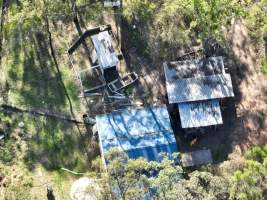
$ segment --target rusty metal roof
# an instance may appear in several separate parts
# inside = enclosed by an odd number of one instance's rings
[[[172,62],[172,64],[164,63],[164,68],[166,81],[166,85],[169,103],[177,103],[197,101],[222,98],[229,97],[233,97],[234,95],[230,74],[225,73],[223,64],[222,59],[218,57],[219,58],[210,58],[207,60],[197,60],[177,62]]]

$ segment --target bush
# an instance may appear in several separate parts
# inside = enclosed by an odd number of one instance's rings
[[[265,59],[263,59],[261,63],[261,66],[260,71],[264,74],[266,75],[267,73],[267,58]]]
[[[267,148],[263,146],[258,146],[254,147],[247,151],[245,155],[246,159],[250,160],[254,160],[259,162],[262,163],[263,163],[266,158],[267,160]]]

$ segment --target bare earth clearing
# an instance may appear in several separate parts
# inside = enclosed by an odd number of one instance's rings
[[[260,74],[257,58],[245,27],[242,22],[237,20],[233,23],[227,39],[231,45],[230,52],[232,52],[225,66],[231,74],[235,92],[235,98],[227,100],[223,114],[224,124],[215,131],[211,130],[201,137],[193,147],[189,146],[190,140],[178,141],[181,151],[190,151],[195,149],[210,148],[216,161],[221,161],[226,159],[229,153],[236,155],[242,154],[249,146],[257,144],[267,144],[267,77]],[[74,78],[68,62],[66,52],[72,41],[78,38],[74,26],[67,27],[61,26],[62,33],[53,35],[57,56],[60,61],[60,69],[66,79],[61,83],[59,79],[59,75],[52,66],[53,66],[47,44],[34,47],[44,54],[40,60],[37,55],[29,55],[28,49],[24,50],[26,64],[20,66],[15,62],[14,67],[20,67],[22,72],[27,72],[22,75],[22,87],[17,83],[21,80],[15,77],[13,81],[19,85],[14,85],[13,98],[17,97],[23,105],[63,113],[69,116],[73,105],[73,112],[76,120],[82,120],[82,115],[87,111],[91,116],[105,112],[101,106],[101,99],[92,100],[78,99],[78,86],[74,87]],[[36,136],[31,139],[33,145],[28,147],[36,154],[32,163],[34,169],[29,169],[24,166],[13,166],[10,171],[10,176],[6,179],[16,176],[19,170],[12,169],[15,168],[28,170],[32,174],[34,187],[32,196],[38,199],[44,199],[46,195],[46,185],[53,185],[56,196],[61,196],[61,199],[68,199],[70,186],[76,178],[64,172],[53,171],[48,167],[55,165],[83,172],[88,168],[87,157],[95,157],[89,155],[84,148],[88,149],[90,145],[87,138],[87,130],[82,126],[79,131],[75,125],[61,121],[60,126],[57,120],[45,118],[41,120],[31,115],[29,120],[37,130],[33,129],[32,132],[37,132]],[[135,71],[140,77],[138,82],[131,87],[129,92],[133,103],[141,101],[144,106],[151,105],[158,105],[167,103],[166,98],[165,81],[163,69],[163,60],[159,58],[148,59],[138,56],[135,48],[132,48],[127,39],[127,30],[117,25],[110,14],[103,17],[103,22],[112,24],[114,30],[119,36],[121,32],[126,33],[119,42],[125,43],[125,59],[128,66],[120,68],[120,73]],[[64,83],[70,93],[72,105],[68,102],[63,91]],[[182,130],[176,129],[176,135],[182,138],[183,134]],[[25,116],[19,115],[19,120],[25,120]],[[32,67],[40,65],[40,71],[33,71],[38,67]],[[94,24],[86,27],[91,28],[100,24]],[[48,137],[51,143],[46,143]],[[58,151],[48,151],[53,148]],[[49,130],[42,130],[45,126]],[[20,45],[20,41],[14,43]],[[22,96],[17,95],[22,92]],[[34,65],[28,64],[34,62]]]
[[[224,124],[215,131],[213,130],[207,131],[207,134],[200,138],[195,146],[189,147],[189,140],[181,141],[180,150],[191,150],[195,149],[208,148],[212,149],[216,160],[220,161],[227,158],[228,153],[234,152],[241,155],[249,146],[259,144],[267,144],[267,120],[266,116],[267,110],[267,77],[263,75],[259,72],[259,65],[256,60],[256,55],[249,37],[248,32],[244,24],[239,20],[235,20],[232,24],[231,30],[228,34],[228,40],[230,44],[230,53],[229,58],[226,58],[225,66],[231,75],[235,94],[235,98],[226,100],[226,109],[223,110],[223,116]],[[134,50],[129,49],[126,58],[128,65],[128,69],[135,71],[141,76],[138,83],[135,87],[135,97],[143,102],[144,105],[153,105],[166,103],[166,96],[164,72],[162,65],[163,61],[155,58],[158,62],[152,62],[142,58],[138,58]],[[178,136],[182,136],[181,130],[174,130]],[[225,155],[227,157],[220,158],[221,155]]]

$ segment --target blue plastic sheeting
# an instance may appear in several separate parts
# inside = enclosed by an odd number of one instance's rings
[[[177,152],[176,142],[170,122],[169,115],[166,106],[161,106],[159,107],[151,107],[139,109],[137,108],[115,112],[109,114],[96,116],[96,120],[99,137],[100,145],[102,156],[112,148],[117,148],[126,152],[129,158],[135,159],[139,157],[143,157],[150,161],[160,161],[159,153],[164,152],[172,154],[171,153]]]
[[[220,108],[219,101],[219,100],[214,99],[216,100],[212,100],[199,102],[179,103],[178,105],[182,128],[183,128],[203,127],[208,126],[222,124],[223,122]]]

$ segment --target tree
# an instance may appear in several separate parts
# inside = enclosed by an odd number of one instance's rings
[[[259,163],[256,161],[247,161],[247,166],[241,172],[241,170],[234,173],[234,175],[231,180],[230,197],[230,199],[249,200],[258,200],[263,199],[263,193],[264,187],[266,190],[266,178],[265,176],[267,172],[265,168]]]
[[[183,185],[183,195],[184,199],[200,200],[204,199],[211,200],[227,200],[229,196],[228,190],[229,186],[227,179],[224,178],[207,172],[196,171],[198,170],[195,171],[189,174],[189,180],[184,181],[182,187]]]
[[[113,148],[108,154],[106,158],[108,162],[107,172],[109,179],[109,183],[111,190],[111,194],[113,199],[143,199],[143,198],[147,192],[145,185],[145,178],[143,175],[144,170],[148,167],[147,163],[144,159],[130,160],[124,152],[119,151]]]
[[[9,4],[9,0],[2,0],[2,3],[1,8],[2,6],[1,13],[0,28],[0,67],[2,63],[2,52],[3,46],[2,48],[3,42],[3,36],[4,24],[7,16]]]
[[[163,160],[159,163],[158,164],[154,163],[149,163],[152,165],[154,164],[155,167],[152,167],[156,170],[158,170],[158,174],[149,178],[149,187],[155,190],[152,194],[153,199],[164,199],[168,200],[183,199],[182,188],[181,182],[182,184],[184,176],[183,170],[181,166],[175,164],[174,160],[178,155],[174,154],[174,155],[170,157],[166,155],[164,156]]]
[[[177,44],[178,43],[188,42],[190,37],[191,27],[195,22],[194,15],[194,8],[192,2],[192,0],[165,0],[159,7],[159,11],[156,13],[154,22],[154,26],[157,27],[157,31],[161,40],[165,42]]]
[[[230,189],[230,199],[235,200],[235,199],[242,200],[260,200],[266,198],[267,184],[267,176],[266,178],[267,170],[267,148],[262,146],[257,146],[247,151],[245,155],[247,159],[245,163],[245,167],[242,169],[235,172],[230,181],[231,186]]]

